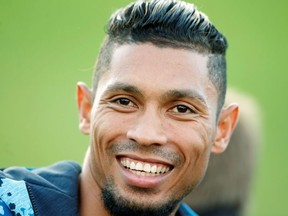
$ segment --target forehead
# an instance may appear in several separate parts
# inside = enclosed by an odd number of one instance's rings
[[[214,86],[211,82],[208,76],[208,70],[207,65],[208,59],[208,55],[202,54],[185,49],[167,48],[169,47],[161,48],[148,43],[142,44],[122,45],[115,49],[112,55],[111,60],[110,68],[108,72],[104,73],[99,82],[99,86],[98,90],[104,89],[115,82],[119,82],[134,85],[146,92],[152,94],[162,93],[171,90],[191,89],[203,95],[204,98],[208,100],[208,98],[211,94],[215,96],[216,90]]]

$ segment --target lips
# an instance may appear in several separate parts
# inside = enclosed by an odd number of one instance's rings
[[[168,165],[155,163],[145,162],[133,160],[129,158],[121,158],[120,161],[121,164],[129,171],[139,176],[157,176],[162,175],[168,172],[172,169],[172,167]]]

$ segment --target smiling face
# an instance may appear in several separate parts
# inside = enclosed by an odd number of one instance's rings
[[[208,56],[199,54],[195,52],[181,49],[167,48],[160,48],[148,43],[137,45],[123,45],[115,49],[109,70],[100,79],[88,122],[90,128],[85,131],[90,134],[91,140],[90,149],[86,159],[91,178],[95,183],[96,190],[101,193],[107,209],[112,208],[109,203],[114,202],[118,203],[140,209],[156,209],[161,206],[172,211],[181,199],[199,183],[205,172],[211,150],[215,140],[217,126],[216,117],[218,95],[215,88],[209,79],[207,66]]]

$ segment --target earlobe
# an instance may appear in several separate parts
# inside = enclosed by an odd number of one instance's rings
[[[217,127],[217,131],[214,143],[212,147],[212,152],[215,153],[222,153],[226,149],[228,145],[233,132],[237,124],[239,112],[239,106],[235,104],[231,104],[231,105],[225,108],[223,108],[220,114],[218,123]]]
[[[90,133],[90,114],[92,106],[92,93],[90,89],[88,88],[86,84],[82,82],[78,82],[77,85],[77,102],[79,114],[79,128],[81,132],[87,135]]]

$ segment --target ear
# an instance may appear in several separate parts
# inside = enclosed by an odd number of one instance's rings
[[[87,135],[90,133],[90,114],[92,106],[92,93],[90,89],[88,88],[86,84],[82,82],[78,82],[77,85],[77,102],[79,114],[79,128],[81,132]]]
[[[229,143],[232,134],[237,124],[239,112],[239,106],[235,104],[230,105],[230,106],[223,108],[220,114],[218,122],[216,135],[214,143],[211,151],[214,153],[222,153],[227,147]]]

